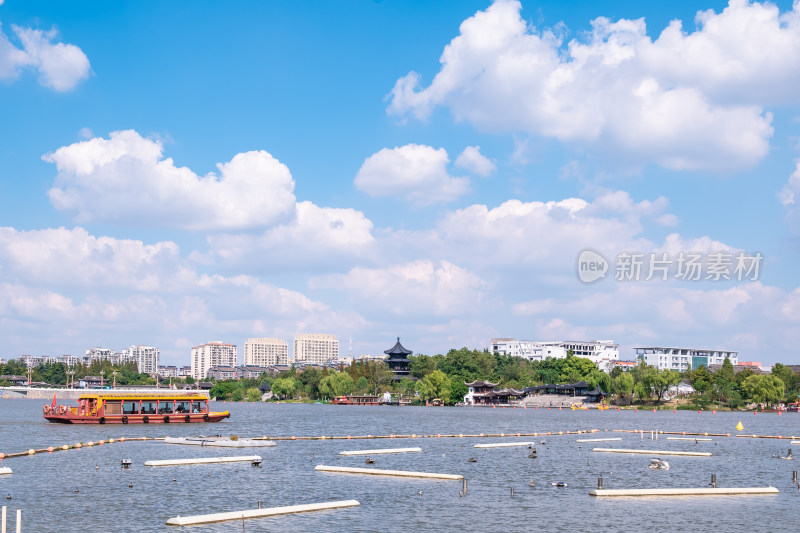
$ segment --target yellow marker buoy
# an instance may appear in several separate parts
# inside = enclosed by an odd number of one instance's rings
[[[741,431],[744,429],[742,424],[741,421],[739,421],[735,428],[736,430]]]

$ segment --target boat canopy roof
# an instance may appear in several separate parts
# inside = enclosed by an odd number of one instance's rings
[[[187,391],[185,392],[173,390],[157,391],[152,390],[148,391],[128,391],[98,390],[97,391],[85,392],[80,395],[80,399],[126,400],[168,400],[191,401],[204,401],[209,399],[208,393],[201,391]]]

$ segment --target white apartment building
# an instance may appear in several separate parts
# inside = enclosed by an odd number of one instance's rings
[[[138,346],[131,346],[127,349],[122,351],[121,363],[129,361],[134,361],[137,365],[138,373],[145,373],[152,376],[159,373],[159,361],[160,353],[158,348],[140,345]]]
[[[265,367],[273,365],[288,365],[288,344],[284,339],[270,338],[249,338],[244,345],[244,366],[254,366]]]
[[[543,360],[548,357],[559,358],[566,358],[567,353],[571,350],[575,356],[591,359],[601,370],[609,372],[615,361],[619,361],[619,346],[610,340],[576,341],[561,341],[547,342],[518,340],[511,338],[493,338],[491,344],[491,351],[504,355],[508,355],[525,358],[531,360]]]
[[[338,361],[339,355],[339,342],[334,335],[320,334],[298,334],[294,340],[294,361],[316,364],[320,364],[330,361]]]
[[[75,366],[82,361],[80,357],[69,355],[63,355],[58,357],[59,362],[63,363],[66,366],[70,368]]]
[[[29,370],[30,369],[35,368],[43,364],[52,363],[58,362],[55,357],[47,356],[38,356],[24,355],[19,357],[19,360],[23,362]]]
[[[237,361],[237,349],[236,345],[214,341],[192,348],[191,353],[191,375],[196,380],[206,379],[208,369],[215,366],[235,366]]]
[[[684,371],[690,367],[695,369],[702,365],[707,367],[713,364],[722,364],[727,357],[733,365],[738,365],[738,352],[734,351],[693,348],[663,347],[634,347],[637,358],[644,361],[647,365],[656,367],[660,369],[668,369]]]

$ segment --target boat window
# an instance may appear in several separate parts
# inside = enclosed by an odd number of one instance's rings
[[[190,406],[191,402],[187,401],[178,401],[176,404],[176,412],[179,413],[189,413],[191,408]]]
[[[141,408],[141,414],[156,414],[156,401],[143,401]]]
[[[106,415],[116,415],[121,414],[121,409],[122,405],[120,400],[112,401],[108,401],[108,400],[104,402],[105,409],[104,411]]]
[[[159,400],[159,414],[171,414],[173,411],[173,400]]]
[[[139,408],[139,401],[125,401],[123,404],[123,414],[138,414]]]
[[[199,401],[195,401],[193,402],[192,403],[192,412],[195,413],[200,413],[204,411],[203,404],[203,402]]]

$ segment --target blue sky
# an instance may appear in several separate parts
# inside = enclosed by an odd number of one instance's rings
[[[186,364],[191,346],[215,339],[242,345],[249,336],[276,336],[290,340],[300,332],[334,333],[356,355],[382,352],[398,334],[415,353],[438,353],[454,347],[484,348],[495,335],[537,340],[614,339],[627,359],[636,345],[682,345],[739,350],[744,361],[796,362],[800,331],[800,165],[800,8],[788,2],[676,2],[668,5],[634,2],[405,2],[221,3],[3,1],[0,8],[0,356],[77,354],[92,346],[156,345],[167,363]],[[625,251],[645,254],[763,254],[758,280],[614,280],[615,257]],[[598,251],[612,263],[607,278],[585,285],[576,274],[576,257],[585,247]]]

